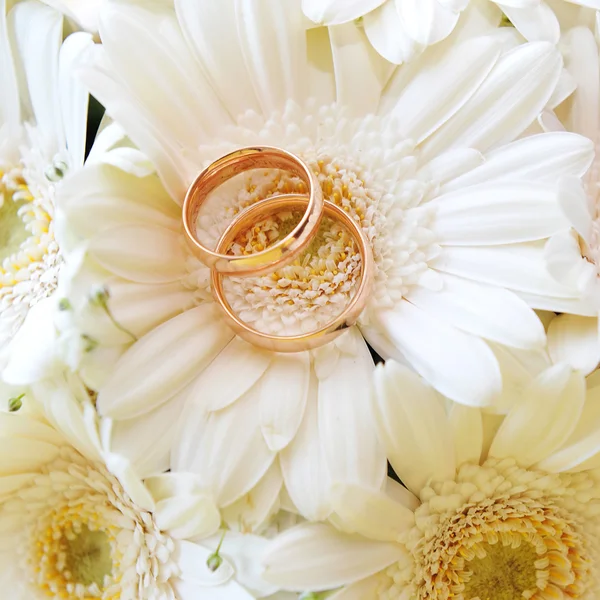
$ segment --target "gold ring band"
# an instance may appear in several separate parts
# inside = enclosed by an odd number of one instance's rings
[[[193,253],[207,266],[217,272],[240,276],[256,276],[273,271],[290,263],[309,242],[318,230],[323,215],[324,203],[321,187],[315,176],[304,162],[296,156],[279,148],[264,146],[258,146],[239,149],[222,157],[203,170],[189,188],[184,201],[182,215],[186,240]],[[199,242],[195,233],[197,219],[201,206],[212,191],[233,177],[245,171],[259,168],[274,168],[287,171],[299,177],[307,187],[308,195],[305,213],[296,227],[284,238],[263,251],[247,255],[229,255],[220,253],[218,249],[211,250]],[[244,210],[237,218],[243,216]]]
[[[225,296],[223,288],[223,274],[214,269],[210,272],[213,296],[222,309],[226,323],[243,339],[257,346],[276,352],[299,352],[319,347],[332,341],[356,322],[366,303],[371,286],[373,274],[373,257],[371,248],[365,238],[359,225],[343,210],[329,201],[324,201],[324,214],[342,223],[356,242],[361,256],[361,278],[358,288],[346,308],[328,324],[312,332],[291,336],[276,336],[260,332],[241,320],[233,311]],[[217,252],[226,251],[234,239],[235,235],[267,214],[271,215],[278,210],[305,210],[310,200],[302,196],[289,196],[285,198],[280,196],[265,199],[255,204],[239,215],[224,233],[217,245]]]

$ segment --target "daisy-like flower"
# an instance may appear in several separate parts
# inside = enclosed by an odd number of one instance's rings
[[[599,377],[589,380],[587,392],[583,375],[562,364],[549,368],[531,383],[522,400],[496,424],[478,410],[454,404],[446,413],[444,399],[407,368],[391,362],[376,371],[376,403],[381,434],[394,469],[408,489],[398,486],[392,495],[375,494],[356,487],[338,487],[333,524],[303,524],[282,534],[272,545],[265,557],[267,578],[291,589],[331,590],[349,583],[332,598],[370,600],[400,598],[408,600],[458,599],[543,600],[570,598],[593,600],[600,592],[600,512]]]
[[[572,133],[544,134],[513,142],[550,100],[562,69],[560,54],[548,43],[518,44],[511,32],[436,46],[410,66],[390,73],[390,65],[378,57],[353,25],[308,30],[298,2],[224,3],[214,12],[207,3],[182,1],[171,7],[122,2],[109,4],[100,24],[103,45],[96,47],[83,74],[92,91],[142,151],[153,161],[164,187],[155,175],[129,173],[111,166],[89,166],[63,188],[60,201],[73,258],[72,290],[63,304],[85,341],[86,359],[101,358],[89,371],[88,385],[99,391],[98,406],[103,415],[122,421],[147,419],[150,440],[160,428],[172,429],[182,393],[192,395],[203,417],[198,453],[212,466],[217,447],[225,448],[213,476],[222,482],[228,473],[235,480],[221,501],[234,502],[278,460],[291,498],[303,515],[321,519],[331,510],[324,498],[333,477],[381,488],[385,462],[370,428],[365,375],[373,368],[363,337],[383,356],[406,360],[447,396],[467,404],[489,404],[501,388],[498,362],[483,338],[522,348],[542,347],[545,341],[544,328],[528,306],[580,310],[579,291],[560,284],[546,274],[543,261],[544,240],[569,226],[555,199],[555,182],[562,173],[579,178],[592,162],[591,142]],[[375,254],[375,285],[359,325],[336,343],[310,353],[278,357],[241,342],[222,324],[210,296],[208,270],[186,251],[179,208],[188,186],[202,167],[232,148],[257,144],[275,145],[299,154],[316,173],[325,195],[358,220]],[[229,279],[227,292],[235,310],[254,326],[279,334],[309,330],[340,311],[353,292],[358,261],[335,224],[325,223],[320,235],[299,262],[263,278]],[[281,172],[262,171],[250,174],[199,221],[199,235],[214,240],[239,209],[272,194],[298,189],[298,182]],[[240,250],[250,251],[287,230],[289,217],[276,215],[255,227]],[[151,418],[160,409],[164,419]]]
[[[22,325],[31,308],[54,293],[62,258],[55,236],[54,207],[55,191],[60,181],[83,164],[88,96],[85,90],[73,76],[73,63],[91,42],[90,35],[83,33],[72,34],[63,44],[63,18],[58,12],[37,1],[18,2],[7,15],[5,3],[0,3],[0,62],[2,70],[2,90],[0,105],[0,367],[6,363],[9,343]]]
[[[600,162],[597,156],[593,165],[582,182],[568,177],[562,178],[559,183],[560,203],[572,226],[571,230],[553,236],[546,246],[548,269],[558,281],[578,286],[596,309],[595,317],[589,317],[566,314],[558,316],[550,325],[548,332],[549,351],[555,360],[567,361],[576,368],[588,373],[595,369],[600,361],[600,336],[598,318],[600,307],[600,193],[599,188]],[[600,79],[598,75],[600,64],[597,38],[587,25],[593,23],[595,14],[592,10],[582,14],[567,14],[571,24],[576,24],[578,18],[582,24],[569,30],[561,42],[567,67],[578,87],[568,101],[556,109],[561,121],[552,118],[549,123],[555,130],[566,129],[589,137],[594,143],[597,153],[600,140]]]
[[[190,473],[153,474],[141,482],[135,473],[148,468],[148,461],[130,461],[126,456],[104,449],[111,430],[103,425],[99,431],[94,408],[81,384],[63,378],[38,384],[31,391],[28,412],[0,413],[0,444],[4,457],[0,466],[0,557],[0,580],[13,600],[114,599],[190,600],[215,599],[251,600],[273,595],[277,588],[261,580],[257,558],[267,542],[261,537],[220,529],[221,517],[209,494]],[[118,433],[112,442],[119,446]]]
[[[466,21],[469,8],[478,12],[478,27],[494,27],[500,23],[502,12],[528,41],[547,41],[557,43],[560,36],[560,22],[555,11],[561,11],[564,0],[491,0],[490,6],[484,6],[481,0],[357,0],[353,1],[339,0],[302,0],[302,8],[307,17],[316,23],[331,26],[347,23],[360,19],[360,25],[375,50],[388,60],[398,64],[408,61],[427,47],[443,40],[453,31],[463,17]],[[566,0],[567,4],[600,9],[600,0]]]

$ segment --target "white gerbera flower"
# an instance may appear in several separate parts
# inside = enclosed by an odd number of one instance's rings
[[[596,317],[589,317],[566,314],[554,319],[548,330],[548,340],[550,352],[555,360],[567,361],[575,367],[588,373],[595,369],[600,361],[600,335],[597,315],[600,310],[600,197],[599,186],[600,160],[596,157],[595,162],[582,181],[564,177],[559,183],[560,205],[572,224],[572,229],[553,236],[546,248],[548,267],[552,274],[558,281],[577,286],[588,296],[596,311]],[[548,122],[557,130],[564,128],[589,137],[594,143],[597,153],[600,141],[600,64],[597,38],[587,26],[576,26],[569,30],[562,41],[566,64],[578,87],[568,102],[556,110],[562,121],[562,125],[555,118]],[[566,15],[571,18],[575,16],[587,24],[593,21],[594,14],[591,10],[582,14]]]
[[[552,8],[559,8],[563,0],[492,0],[490,7],[484,7],[481,1],[458,0],[302,0],[302,8],[308,18],[319,24],[333,26],[361,19],[360,24],[373,47],[387,60],[398,64],[408,61],[427,47],[443,40],[454,30],[462,16],[463,11],[472,5],[473,9],[480,11],[478,27],[493,27],[500,23],[501,10],[522,35],[529,41],[549,41],[557,44],[560,34],[560,22]],[[600,9],[600,0],[566,0],[567,3]]]
[[[72,34],[63,44],[63,19],[59,13],[37,1],[19,2],[7,15],[4,1],[0,5],[0,63],[2,70],[2,90],[0,107],[0,367],[6,362],[8,344],[22,325],[30,309],[55,291],[62,257],[55,238],[54,213],[54,200],[57,184],[82,165],[84,156],[88,94],[74,78],[72,72],[74,62],[91,43],[90,35],[83,33]],[[19,82],[24,84],[19,95]]]
[[[0,444],[4,458],[0,465],[0,581],[9,592],[11,600],[79,599],[202,600],[229,599],[250,600],[271,595],[278,589],[260,579],[258,556],[268,541],[256,535],[220,530],[221,517],[208,492],[193,475],[184,473],[155,474],[146,478],[144,485],[137,477],[137,472],[148,468],[148,462],[132,462],[125,456],[105,449],[106,439],[101,443],[94,410],[84,389],[74,383],[59,379],[34,386],[33,396],[45,410],[47,419],[33,413],[0,413]],[[121,445],[116,431],[113,446]],[[106,438],[109,432],[104,425],[102,437]]]
[[[496,425],[478,410],[454,404],[448,415],[443,407],[444,400],[406,368],[390,362],[376,372],[376,402],[382,436],[392,465],[408,489],[398,487],[393,495],[375,494],[356,487],[338,487],[334,522],[338,529],[326,524],[301,525],[282,534],[265,555],[266,577],[289,589],[332,589],[351,584],[331,597],[337,600],[359,600],[455,598],[461,600],[480,598],[545,600],[567,598],[593,600],[600,592],[600,448],[599,439],[600,423],[598,378],[586,391],[583,376],[564,365],[556,365],[536,378],[521,401]]]
[[[153,175],[139,177],[105,165],[89,167],[65,187],[60,197],[73,248],[81,241],[87,248],[67,299],[90,346],[86,356],[114,354],[88,381],[99,393],[99,411],[122,422],[145,418],[151,440],[162,427],[172,430],[182,397],[192,396],[203,418],[197,460],[209,465],[221,487],[231,475],[222,502],[234,502],[267,471],[279,455],[287,490],[304,516],[324,518],[331,509],[324,499],[332,476],[381,488],[384,460],[370,431],[365,375],[373,366],[361,333],[383,357],[402,357],[448,396],[468,404],[489,404],[501,388],[498,362],[483,338],[522,348],[543,347],[545,337],[542,325],[527,304],[548,308],[566,305],[585,312],[576,290],[555,282],[543,269],[543,240],[569,226],[555,200],[555,182],[560,175],[582,176],[592,159],[590,141],[573,134],[544,134],[513,142],[546,105],[562,72],[559,53],[548,43],[518,45],[511,32],[435,47],[410,67],[391,72],[354,27],[307,29],[298,3],[224,3],[213,13],[205,3],[181,1],[174,7],[121,2],[109,6],[101,22],[102,45],[84,75],[91,88],[131,138],[154,161],[168,194]],[[219,320],[210,296],[207,269],[188,254],[183,240],[179,207],[188,186],[203,166],[231,148],[260,143],[281,146],[302,156],[316,172],[325,194],[359,220],[376,256],[376,284],[359,326],[338,342],[313,353],[284,357],[263,352],[235,339]],[[262,279],[230,280],[229,294],[236,309],[257,326],[274,331],[308,329],[339,310],[349,296],[357,263],[337,251],[326,225],[320,253],[311,248],[301,262]],[[283,174],[268,171],[242,181],[240,190],[199,223],[200,233],[215,237],[227,223],[227,208],[235,209],[297,184]],[[94,301],[93,283],[105,289],[103,304]],[[283,225],[274,219],[266,225],[275,233]],[[216,448],[225,448],[215,462]]]

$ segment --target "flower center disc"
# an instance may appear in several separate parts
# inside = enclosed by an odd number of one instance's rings
[[[480,547],[480,552],[486,556],[476,557],[468,563],[467,567],[471,573],[469,581],[465,585],[464,597],[470,600],[477,598],[481,600],[511,600],[524,597],[523,593],[536,587],[536,572],[535,563],[538,558],[534,547],[528,543],[523,543],[517,548],[504,546],[501,542],[494,544],[485,544]]]
[[[19,213],[19,209],[26,203],[15,201],[9,198],[5,198],[0,210],[0,262],[12,255],[29,236],[28,232]]]
[[[63,538],[63,549],[66,556],[65,565],[66,570],[70,573],[74,581],[87,586],[95,584],[102,590],[105,577],[111,574],[113,567],[109,538],[104,531],[92,531],[85,525],[79,533],[70,538]]]

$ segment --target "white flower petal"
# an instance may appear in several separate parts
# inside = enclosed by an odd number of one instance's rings
[[[181,571],[180,578],[186,582],[198,584],[209,589],[210,592],[215,594],[214,597],[219,598],[225,598],[225,595],[221,596],[217,590],[228,583],[234,576],[234,571],[233,567],[229,561],[224,560],[219,568],[213,571],[208,567],[207,562],[209,558],[214,552],[203,545],[184,540],[179,540],[176,545],[176,559],[178,567]],[[231,595],[232,598],[238,599],[237,595]],[[241,598],[247,598],[244,596],[239,596]]]
[[[125,128],[128,136],[154,164],[165,187],[173,198],[182,202],[190,181],[197,170],[197,164],[190,164],[190,160],[181,154],[180,149],[168,144],[157,125],[153,125],[152,106],[146,107],[136,101],[132,101],[126,86],[115,72],[103,45],[95,45],[88,54],[79,71],[79,75],[92,94],[105,106],[107,112]]]
[[[553,46],[545,41],[521,45],[509,51],[498,60],[489,75],[467,102],[463,104],[461,110],[442,126],[425,144],[424,153],[427,158],[453,147],[470,146],[484,152],[513,140],[530,125],[548,102],[559,79],[562,68],[561,56]]]
[[[573,315],[563,314],[554,318],[548,329],[548,344],[550,355],[555,363],[564,362],[581,371],[586,375],[595,370],[600,361],[600,336],[597,318],[589,317],[581,317]]]
[[[185,539],[196,536],[207,537],[213,534],[219,529],[221,518],[219,511],[210,497],[205,494],[180,494],[164,499],[157,502],[153,513],[156,524],[161,531],[165,531],[176,539]]]
[[[559,41],[560,35],[560,25],[556,16],[552,10],[545,2],[541,1],[536,6],[514,7],[506,3],[497,2],[515,27],[528,41],[547,41],[555,44]]]
[[[410,291],[407,298],[411,303],[446,322],[466,332],[511,346],[528,349],[540,348],[545,345],[546,339],[544,329],[542,324],[531,308],[515,294],[507,290],[449,275],[442,274],[443,288],[437,292],[418,287]]]
[[[448,182],[439,191],[443,194],[462,188],[480,184],[504,181],[527,181],[539,184],[555,184],[562,176],[571,175],[578,177],[583,176],[591,164],[594,156],[593,143],[587,138],[564,131],[528,136],[501,147],[487,154],[484,163]]]
[[[179,471],[188,471],[198,474],[206,485],[213,493],[219,506],[225,506],[231,504],[249,492],[265,474],[275,459],[276,454],[270,451],[263,438],[259,422],[259,410],[260,396],[257,384],[247,392],[231,406],[215,412],[207,412],[202,404],[192,394],[180,421],[181,428],[177,436],[173,450],[172,468]]]
[[[436,0],[394,0],[399,15],[408,35],[419,44],[423,46],[434,44],[446,38],[453,30],[459,20],[459,13],[445,7]]]
[[[363,17],[363,25],[365,33],[369,41],[379,54],[392,63],[399,64],[406,62],[413,58],[421,49],[414,39],[409,37],[393,1],[386,1],[382,5]]]
[[[483,425],[480,410],[453,403],[448,419],[449,424],[453,431],[453,435],[457,467],[467,462],[471,462],[475,464],[479,464],[482,453],[483,445]]]
[[[132,175],[112,166],[100,163],[90,165],[68,177],[61,187],[57,201],[60,208],[65,213],[69,227],[81,238],[86,239],[106,230],[123,225],[136,225],[140,224],[159,226],[178,232],[181,210],[163,189],[155,175],[141,178]]]
[[[90,241],[89,251],[103,267],[120,276],[139,283],[166,283],[175,281],[183,277],[186,273],[185,265],[186,255],[181,235],[159,225],[125,225],[109,229],[98,234]]]
[[[269,448],[273,451],[277,452],[283,449],[292,441],[298,430],[303,419],[309,390],[310,372],[311,368],[309,354],[305,352],[288,355],[282,354],[272,356],[272,361],[262,379],[260,383],[260,420],[263,436]]]
[[[275,110],[282,110],[289,99],[301,103],[307,96],[306,26],[300,7],[300,0],[289,0],[283,3],[278,0],[264,0],[258,3],[249,3],[244,0],[235,0],[238,31],[242,52],[256,96],[264,112],[268,114]]]
[[[199,583],[196,581],[174,579],[172,586],[176,595],[177,600],[255,600],[255,598],[234,581],[231,580],[222,585],[209,585],[205,583]],[[192,566],[195,562],[195,556],[193,553],[189,561]]]
[[[316,23],[327,25],[335,25],[352,21],[368,13],[388,0],[302,0],[302,10],[307,17]]]
[[[600,71],[598,48],[593,32],[586,27],[576,27],[565,33],[565,42],[569,48],[565,58],[565,65],[576,82],[577,88],[573,94],[571,108],[568,115],[569,130],[591,137],[596,136],[600,125],[600,116],[597,109],[600,102],[600,79],[597,75]]]
[[[498,458],[511,457],[516,459],[520,465],[526,468],[544,459],[561,447],[570,436],[580,418],[585,398],[585,381],[582,374],[571,371],[570,367],[561,364],[550,368],[539,376],[532,384],[524,396],[524,401],[514,407],[505,419],[495,437],[489,452],[490,456]]]
[[[414,524],[414,513],[410,508],[389,498],[386,494],[367,489],[358,485],[349,484],[334,484],[332,491],[332,505],[334,512],[333,519],[336,525],[348,533],[357,533],[370,539],[393,542],[398,541],[403,533],[407,532]]]
[[[42,135],[43,152],[52,155],[65,145],[59,101],[58,77],[59,65],[59,55],[62,39],[63,18],[60,13],[40,3],[34,2],[16,3],[9,13],[9,26],[12,30],[18,51],[18,56],[21,60],[29,92],[29,98],[23,97],[22,101],[26,104],[30,101],[34,114],[37,128]]]
[[[328,525],[322,524],[308,524],[296,527],[282,534],[275,539],[263,558],[265,566],[265,579],[284,588],[298,591],[330,589],[349,583],[357,581],[382,570],[389,565],[401,559],[405,551],[398,545],[373,541],[360,537],[340,533]]]
[[[490,405],[501,390],[501,380],[497,362],[488,346],[480,339],[447,325],[428,312],[422,310],[407,301],[403,301],[392,310],[381,312],[378,317],[389,338],[395,343],[414,369],[439,391],[455,401],[469,405],[480,406]]]
[[[501,51],[500,40],[490,36],[470,39],[460,44],[453,44],[448,48],[445,44],[432,48],[416,60],[396,71],[383,94],[379,114],[390,113],[397,117],[406,136],[420,142],[424,140],[439,128],[466,103],[488,76],[499,58]],[[457,63],[463,66],[459,71],[452,67]],[[443,152],[430,153],[430,159]]]
[[[225,346],[233,335],[217,318],[216,308],[211,304],[204,304],[170,320],[152,331],[138,341],[126,352],[118,363],[112,376],[100,392],[98,398],[98,408],[101,413],[112,418],[127,419],[146,413],[168,400],[189,383],[193,377],[212,361],[216,354]]]
[[[104,48],[116,74],[127,85],[130,94],[144,105],[154,127],[164,141],[173,148],[185,149],[191,154],[208,132],[215,132],[219,126],[230,122],[228,115],[203,74],[198,64],[187,47],[173,10],[167,5],[150,5],[107,3],[100,20],[100,34]],[[194,177],[195,173],[190,173],[190,179]]]
[[[600,398],[597,388],[588,390],[584,407],[578,424],[571,436],[562,448],[539,463],[536,467],[549,472],[579,471],[597,468],[600,449],[600,437],[598,433],[600,429]]]
[[[568,227],[568,222],[558,205],[555,187],[530,183],[496,182],[492,184],[483,184],[463,189],[438,197],[428,205],[436,207],[436,217],[435,230],[440,244],[465,246],[472,245],[491,245],[515,243],[546,238],[555,233]]]
[[[591,206],[582,184],[579,178],[564,176],[558,182],[558,201],[561,208],[578,234],[588,243],[591,243],[592,237],[592,231],[595,207]]]
[[[233,338],[199,376],[194,384],[191,394],[198,397],[202,397],[206,410],[217,411],[229,406],[256,384],[266,370],[270,370],[270,365],[273,355],[268,352],[257,348],[237,337]],[[235,377],[231,372],[232,365],[235,365]]]
[[[265,475],[254,488],[237,501],[221,510],[222,517],[231,530],[244,532],[251,531],[259,531],[266,524],[268,519],[279,507],[279,496],[283,483],[281,472],[278,462],[274,462]]]
[[[111,442],[111,449],[116,453],[128,457],[141,477],[145,478],[166,471],[169,467],[170,451],[175,436],[177,424],[187,396],[187,390],[183,391],[168,402],[145,414],[129,419],[116,421],[113,426]]]
[[[454,475],[455,469],[454,449],[451,432],[440,396],[417,375],[407,368],[389,360],[385,365],[377,366],[375,373],[375,391],[374,403],[380,436],[385,446],[388,458],[401,481],[417,496],[432,476],[441,480],[451,479]]]
[[[318,395],[316,377],[312,374],[309,389],[307,403],[302,423],[294,439],[280,454],[280,463],[285,484],[290,497],[301,514],[311,520],[325,520],[331,511],[329,492],[330,494],[331,478],[319,435],[318,416]]]
[[[88,397],[88,393],[80,382],[72,381],[67,384],[66,380],[59,378],[52,378],[36,384],[32,387],[33,396],[44,406],[46,418],[61,432],[71,445],[75,448],[84,456],[92,460],[101,460],[101,447],[97,424],[97,415]]]
[[[14,385],[27,385],[41,380],[62,369],[56,346],[56,331],[54,323],[54,313],[56,309],[56,298],[50,297],[39,302],[29,309],[24,322],[8,346],[8,362],[2,374],[2,379],[7,383]]]
[[[65,140],[68,153],[70,166],[74,168],[82,166],[84,161],[86,137],[88,98],[88,92],[75,75],[75,68],[82,55],[92,44],[92,36],[86,33],[78,32],[69,36],[61,46],[59,58],[59,96],[62,118],[65,130]]]
[[[59,447],[65,443],[63,436],[55,429],[41,421],[26,415],[20,414],[0,412],[0,429],[1,437],[6,439],[21,438],[41,441],[50,445]]]
[[[41,467],[57,458],[59,454],[59,447],[40,440],[19,438],[4,438],[0,439],[0,475],[16,475],[34,472],[38,472]]]
[[[259,102],[255,95],[251,76],[245,66],[241,43],[238,35],[234,0],[225,0],[196,2],[196,0],[175,0],[175,6],[178,20],[187,42],[206,74],[208,79],[232,117],[234,119],[248,110],[260,111]]]
[[[386,475],[386,465],[385,454],[377,439],[370,403],[371,384],[373,369],[373,360],[367,347],[358,331],[354,329],[345,335],[355,337],[357,341],[357,352],[353,355],[341,354],[332,373],[325,379],[319,380],[318,430],[329,471],[335,481],[358,484],[376,490],[381,488]]]
[[[6,2],[3,0],[0,10],[0,83],[2,91],[0,95],[0,123],[6,124],[9,129],[10,133],[15,133],[21,122],[19,90],[13,57],[8,34],[6,11]]]
[[[441,256],[430,265],[442,271],[470,279],[545,298],[550,303],[555,299],[576,299],[581,293],[575,288],[566,286],[555,280],[547,271],[543,243],[530,243],[499,246],[475,247],[445,247]],[[553,310],[549,306],[533,306],[537,308]]]
[[[195,304],[194,291],[183,286],[181,282],[158,284],[142,284],[115,278],[106,282],[105,287],[108,291],[109,295],[108,305],[113,317],[120,325],[139,337],[185,311],[193,308]]]
[[[360,115],[376,111],[385,81],[383,69],[378,67],[383,61],[372,48],[364,32],[353,24],[335,26],[330,29],[330,35],[335,76],[337,102],[348,107],[352,114]]]
[[[265,537],[249,534],[243,534],[236,532],[228,532],[225,536],[221,547],[223,556],[232,562],[235,570],[236,581],[250,591],[258,598],[268,597],[278,591],[278,587],[271,584],[264,580],[263,575],[264,569],[260,559],[268,546],[269,542]],[[220,540],[215,535],[210,546],[218,544]]]
[[[437,156],[420,168],[418,172],[419,178],[425,181],[434,180],[440,184],[440,188],[436,191],[436,195],[445,193],[454,189],[452,184],[456,179],[461,180],[463,175],[478,171],[478,167],[486,162],[486,158],[478,151],[470,148],[459,148],[452,149]]]

